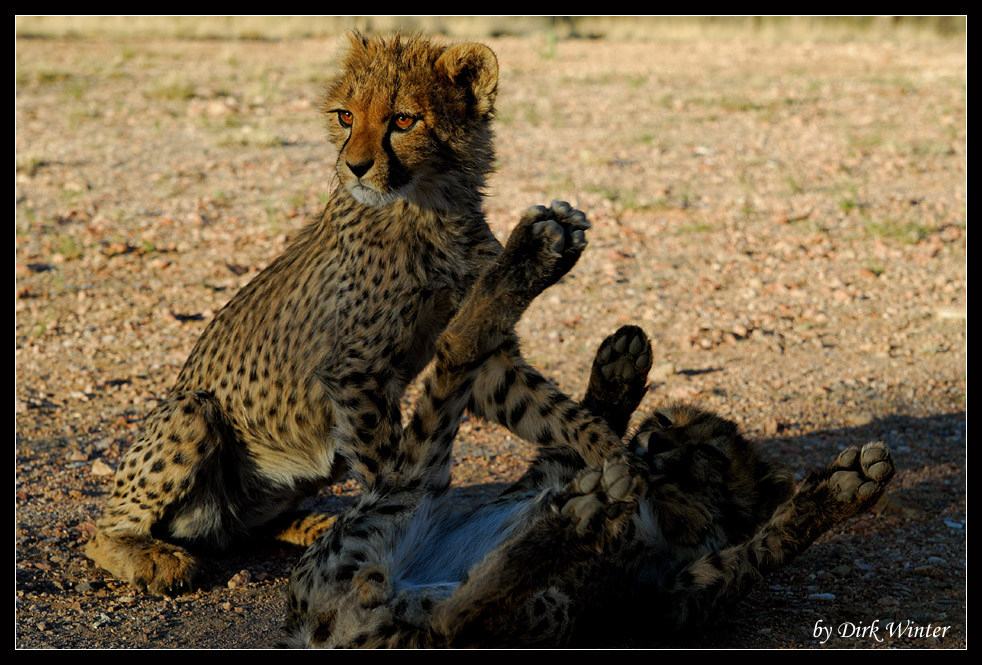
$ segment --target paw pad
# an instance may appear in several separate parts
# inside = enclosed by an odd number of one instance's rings
[[[581,473],[574,482],[574,489],[578,492],[584,494],[592,493],[598,488],[601,478],[601,474],[600,470],[591,468]]]
[[[603,475],[603,481],[607,495],[612,499],[616,501],[624,501],[630,498],[633,489],[635,485],[635,477],[631,468],[625,464],[605,464]]]
[[[599,515],[604,505],[600,498],[595,494],[588,494],[571,499],[564,505],[563,510],[564,513],[573,517],[576,523],[576,531],[578,535],[583,535],[587,532],[595,518]]]
[[[547,249],[557,256],[561,256],[564,246],[564,233],[562,227],[556,222],[552,220],[547,220],[533,224],[532,229],[532,233],[545,239]]]
[[[879,494],[883,489],[886,482],[893,476],[895,469],[888,450],[882,442],[872,442],[865,445],[861,450],[855,447],[848,448],[841,452],[832,467],[834,471],[829,477],[829,486],[834,489],[837,501],[846,503],[854,501],[865,502]]]

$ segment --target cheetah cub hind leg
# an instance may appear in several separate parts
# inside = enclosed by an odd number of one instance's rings
[[[561,447],[541,456],[519,484],[522,491],[538,491],[549,497],[552,508],[543,512],[526,527],[488,555],[468,573],[466,582],[448,599],[435,608],[433,626],[449,643],[459,646],[500,645],[502,640],[516,644],[564,644],[570,639],[577,612],[577,600],[555,590],[553,583],[578,585],[584,564],[621,547],[646,488],[644,474],[638,474],[633,455],[612,455],[599,466],[570,467]],[[611,428],[622,430],[644,393],[647,373],[651,364],[651,346],[642,329],[627,325],[603,341],[597,353],[587,395],[597,415],[614,414],[624,422]]]
[[[229,482],[230,470],[240,468],[239,453],[217,401],[209,392],[175,392],[148,415],[141,438],[125,454],[115,476],[115,486],[104,515],[97,523],[99,530],[86,546],[86,553],[96,564],[139,589],[162,595],[169,595],[190,589],[198,568],[196,559],[180,544],[195,541],[220,550],[230,533],[230,516],[239,504],[233,482]],[[208,477],[211,482],[198,482]]]
[[[603,553],[621,536],[636,510],[645,486],[634,470],[614,458],[599,468],[588,468],[578,473],[566,487],[551,492],[551,508],[541,512],[530,524],[487,555],[469,571],[463,584],[447,599],[433,608],[432,623],[435,632],[449,645],[460,647],[543,644],[562,644],[570,638],[570,621],[576,620],[569,599],[555,592],[551,585],[575,575],[581,565]]]
[[[833,463],[822,472],[811,474],[791,500],[778,507],[771,519],[748,541],[702,557],[679,572],[665,590],[666,596],[654,606],[664,611],[663,620],[678,630],[693,630],[718,616],[745,595],[762,575],[785,565],[802,552],[823,533],[837,524],[870,508],[882,495],[895,470],[889,451],[883,443],[871,442],[860,448],[852,447],[844,450]],[[648,588],[644,594],[657,597],[661,590]]]
[[[780,508],[771,522],[788,520],[799,540],[799,547],[793,554],[800,553],[821,534],[836,524],[870,509],[884,493],[887,484],[895,473],[895,467],[887,447],[881,442],[869,442],[861,448],[850,447],[842,451],[834,462],[823,471],[809,476],[793,498],[794,515],[783,513]]]
[[[631,416],[639,405],[647,390],[647,376],[652,364],[652,354],[651,345],[644,332],[636,326],[631,325],[622,327],[603,341],[596,353],[587,390],[583,403],[597,415],[604,419],[619,436],[623,436]]]

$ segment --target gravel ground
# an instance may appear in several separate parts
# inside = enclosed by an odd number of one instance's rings
[[[590,247],[571,275],[535,302],[520,326],[527,357],[571,394],[581,395],[596,344],[621,323],[636,322],[652,337],[658,355],[645,408],[667,399],[693,400],[734,420],[773,454],[800,472],[826,464],[844,446],[881,438],[890,446],[900,470],[878,508],[826,534],[789,569],[767,578],[721,626],[682,644],[660,641],[655,633],[598,641],[605,646],[770,647],[966,647],[966,56],[964,43],[623,43],[515,38],[488,41],[501,58],[497,167],[486,204],[490,224],[503,240],[525,206],[565,198],[591,216]],[[333,160],[317,107],[318,94],[334,63],[336,42],[23,40],[16,42],[16,647],[265,647],[275,643],[283,613],[285,583],[299,552],[275,546],[234,553],[208,567],[197,592],[168,600],[136,593],[90,565],[82,554],[122,451],[133,442],[144,416],[166,392],[198,335],[218,309],[272,259],[325,199]],[[486,423],[470,420],[460,430],[454,477],[463,501],[478,500],[519,476],[532,454],[531,446]],[[350,480],[311,501],[313,506],[338,511],[358,492]],[[932,629],[927,636],[891,636],[888,630],[908,623]],[[817,623],[834,628],[824,645],[814,630]]]

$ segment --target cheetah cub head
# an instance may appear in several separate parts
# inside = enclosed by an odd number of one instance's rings
[[[478,199],[493,160],[491,124],[498,79],[497,58],[489,48],[480,44],[437,45],[422,37],[368,38],[353,32],[340,75],[327,88],[323,105],[328,121],[329,134],[339,153],[336,168],[340,181],[358,202],[373,207],[384,207],[399,198],[429,208],[458,207],[464,202]]]

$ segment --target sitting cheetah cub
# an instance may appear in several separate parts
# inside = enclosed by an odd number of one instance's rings
[[[416,409],[420,425],[405,437],[399,463],[381,467],[377,484],[304,554],[290,582],[287,646],[350,647],[557,646],[592,635],[626,635],[625,630],[663,628],[666,636],[703,625],[742,597],[763,574],[792,560],[827,529],[873,505],[895,471],[887,449],[880,442],[845,450],[825,471],[809,476],[794,494],[791,473],[741,437],[732,422],[682,404],[660,409],[643,423],[625,448],[618,448],[628,420],[644,394],[652,357],[650,344],[641,329],[627,325],[604,341],[597,353],[584,403],[597,415],[589,427],[572,427],[569,438],[607,436],[616,452],[600,464],[587,464],[574,449],[560,445],[546,447],[522,479],[495,501],[464,511],[447,498],[451,444],[464,406],[477,388],[481,365],[507,333],[472,302],[440,337],[436,368]],[[505,299],[508,280],[499,280],[499,291],[485,291],[490,298]]]
[[[466,301],[474,283],[503,250],[485,222],[481,194],[493,160],[491,125],[499,71],[494,53],[482,44],[439,45],[422,38],[369,39],[353,34],[341,73],[327,89],[324,104],[331,139],[337,148],[337,185],[320,218],[305,227],[285,252],[234,297],[204,330],[167,398],[148,415],[140,438],[125,454],[115,476],[113,493],[85,552],[97,564],[132,585],[160,595],[189,589],[197,566],[195,552],[220,551],[241,539],[264,534],[308,546],[333,520],[325,516],[289,516],[300,500],[349,471],[368,489],[376,484],[379,470],[403,451],[400,400],[407,385],[433,357],[436,338]],[[563,428],[570,402],[522,361],[513,333],[478,373],[485,388],[474,396],[473,410],[545,445]],[[522,228],[547,222],[581,239],[588,223],[583,214],[557,202],[550,208],[534,208],[522,218]],[[609,454],[604,445],[587,442],[580,453],[596,464]],[[507,376],[512,386],[505,403],[490,388]]]

